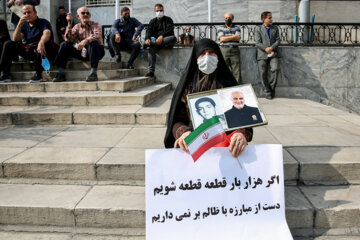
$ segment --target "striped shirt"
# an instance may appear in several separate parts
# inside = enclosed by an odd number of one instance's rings
[[[70,32],[67,26],[66,30],[66,34],[65,32],[66,40],[69,41],[73,41],[77,40],[81,41],[85,39],[86,39],[90,42],[97,41],[100,45],[104,45],[102,37],[101,26],[98,22],[89,21],[89,24],[85,27],[82,26],[80,22],[73,27]]]
[[[218,39],[219,41],[221,37],[226,36],[240,35],[241,33],[240,27],[235,25],[232,25],[231,28],[227,28],[227,26],[225,25],[221,27],[220,27],[217,33],[218,37]],[[220,46],[233,45],[239,45],[239,42],[223,42],[225,43],[220,43]]]

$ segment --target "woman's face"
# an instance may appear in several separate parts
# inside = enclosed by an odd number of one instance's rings
[[[199,59],[199,58],[204,56],[206,55],[218,57],[214,50],[210,49],[207,49],[205,50],[199,55],[197,59]]]

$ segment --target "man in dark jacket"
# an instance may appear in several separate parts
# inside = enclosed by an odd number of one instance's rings
[[[136,40],[139,35],[144,27],[142,23],[137,20],[136,18],[130,17],[130,10],[127,6],[121,9],[121,18],[116,20],[115,21],[112,26],[110,40],[111,38],[111,44],[114,50],[117,57],[116,61],[121,63],[121,55],[120,50],[131,50],[131,55],[128,61],[127,69],[133,69],[133,63],[140,52],[141,44]],[[135,32],[135,27],[137,29]]]
[[[233,93],[232,91],[231,99],[233,103],[233,107],[229,110],[225,112],[225,116],[228,126],[229,129],[234,128],[240,128],[240,127],[252,125],[262,123],[263,121],[258,108],[245,105],[245,101],[243,93],[239,91],[234,91]]]
[[[31,5],[36,6],[40,4],[40,0],[8,0],[7,3],[7,7],[9,8],[13,6],[14,5]],[[12,13],[11,18],[11,22],[14,26],[16,28],[20,19],[21,18],[14,13]]]
[[[149,47],[149,55],[150,53],[149,62],[149,72],[144,76],[152,77],[154,76],[156,59],[156,54],[161,48],[165,47],[169,47],[169,48],[173,47],[177,40],[174,34],[174,25],[173,21],[170,17],[164,16],[164,8],[162,4],[156,4],[154,8],[156,17],[150,20],[146,33],[145,40],[145,45]]]
[[[59,15],[56,21],[56,28],[59,41],[59,43],[63,42],[65,39],[65,32],[68,22],[67,24],[66,15],[65,7],[61,6],[57,9],[59,10]]]

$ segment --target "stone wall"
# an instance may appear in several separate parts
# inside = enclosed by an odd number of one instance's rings
[[[296,14],[296,0],[244,0],[240,1],[236,0],[212,0],[212,22],[222,22],[224,13],[228,11],[232,12],[235,16],[235,21],[240,22],[260,22],[260,13],[266,10],[273,12],[273,19],[277,22],[293,22]],[[158,2],[163,4],[165,9],[165,14],[171,17],[176,22],[208,22],[208,1],[179,0],[175,1],[163,0],[133,0],[132,6],[127,6],[131,8],[132,15],[144,23],[148,23],[150,19],[154,17],[154,11],[153,6]],[[360,1],[332,0],[310,0],[310,14],[316,14],[316,22],[360,22],[360,14],[357,13],[360,8]],[[114,7],[95,7],[91,9],[94,19],[100,22],[104,25],[108,25],[113,23],[115,16],[115,11]],[[85,0],[73,0],[73,6],[84,4]]]
[[[360,48],[336,48],[314,47],[280,47],[280,73],[276,93],[278,97],[302,98],[309,99],[360,113]],[[175,88],[182,72],[185,69],[191,50],[190,48],[175,48],[170,50],[166,49],[161,50],[158,54],[155,76],[159,82],[171,82]],[[255,47],[245,47],[241,49],[241,67],[243,83],[251,83],[259,96],[262,96],[261,85],[258,71],[257,62],[255,59],[256,51]],[[138,58],[135,63],[136,67],[146,70],[147,66],[147,51],[142,56]],[[127,60],[129,54],[124,54],[123,60]]]

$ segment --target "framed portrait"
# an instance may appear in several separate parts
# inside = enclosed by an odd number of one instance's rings
[[[233,87],[214,90],[193,94],[189,94],[187,97],[188,104],[191,117],[194,128],[196,128],[209,119],[217,115],[225,131],[231,130],[235,130],[240,128],[253,127],[264,125],[268,123],[266,118],[259,104],[256,96],[251,84],[246,84]]]

